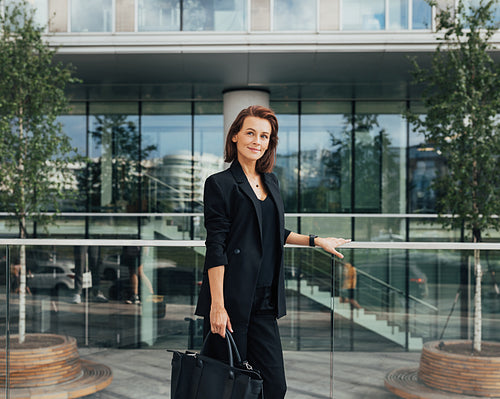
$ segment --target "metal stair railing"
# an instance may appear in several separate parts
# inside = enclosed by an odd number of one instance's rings
[[[403,331],[408,328],[409,332],[418,336],[429,338],[434,336],[438,327],[438,318],[439,309],[435,306],[388,283],[362,270],[358,270],[358,293],[363,292],[363,298],[370,298],[374,301],[363,301],[363,306],[367,309],[378,313],[379,317],[383,317],[390,323],[397,325]],[[396,312],[398,307],[404,310],[401,312]],[[406,308],[410,309],[407,315]]]

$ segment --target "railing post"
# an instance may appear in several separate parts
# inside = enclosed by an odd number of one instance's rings
[[[409,252],[407,248],[405,251],[405,320],[405,350],[409,352],[409,330],[410,326],[409,322],[410,308],[410,285],[409,256]]]
[[[334,309],[335,287],[335,257],[332,253],[331,258],[331,278],[330,282],[331,290],[330,319],[331,317],[330,342],[330,399],[334,399],[333,393],[334,391],[334,361],[333,357],[334,351]]]
[[[6,307],[7,305],[6,314],[6,366],[5,385],[6,399],[10,399],[10,288],[11,284],[10,279],[10,246],[6,245],[6,260],[5,264],[6,282]]]

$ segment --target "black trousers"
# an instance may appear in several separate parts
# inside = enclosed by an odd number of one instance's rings
[[[263,387],[265,399],[283,399],[287,389],[285,375],[282,349],[278,325],[275,315],[274,306],[270,305],[268,299],[268,290],[263,291],[258,289],[252,313],[249,320],[248,325],[232,323],[234,338],[242,359],[248,361],[250,365],[260,371],[264,382]],[[221,336],[213,334],[209,337],[207,355],[227,362],[227,343]],[[204,331],[205,337],[210,330],[210,323],[207,317],[204,321]]]

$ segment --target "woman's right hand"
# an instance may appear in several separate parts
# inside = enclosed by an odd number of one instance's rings
[[[230,320],[226,310],[224,306],[212,304],[210,314],[210,318],[211,332],[219,335],[223,338],[225,338],[226,327],[231,333],[233,332]]]

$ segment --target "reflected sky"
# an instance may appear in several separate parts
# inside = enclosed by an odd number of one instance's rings
[[[316,30],[316,0],[274,0],[274,30],[281,31],[307,31]]]
[[[112,32],[112,0],[71,0],[71,32]]]

